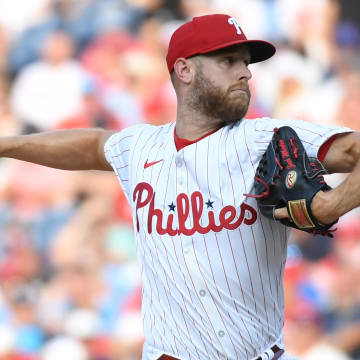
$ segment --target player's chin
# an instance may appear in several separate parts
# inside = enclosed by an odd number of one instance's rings
[[[248,108],[249,107],[244,107],[240,109],[237,108],[233,110],[235,111],[228,112],[226,115],[227,116],[223,118],[226,125],[230,125],[233,126],[240,122],[245,116],[247,112]]]
[[[248,92],[242,91],[240,92],[231,92],[227,98],[226,101],[227,101],[227,105],[229,108],[240,109],[245,108],[247,109],[249,105],[251,96]]]
[[[244,118],[248,110],[249,104],[249,100],[244,100],[242,101],[238,101],[234,103],[230,104],[229,103],[226,119],[226,123],[228,124],[232,124],[237,122],[243,118]]]

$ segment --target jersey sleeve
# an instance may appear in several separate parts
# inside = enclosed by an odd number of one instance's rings
[[[262,154],[266,149],[273,135],[274,128],[278,128],[282,126],[289,126],[296,131],[304,146],[309,157],[319,157],[319,151],[322,145],[337,134],[352,132],[354,131],[350,128],[337,126],[328,126],[320,125],[300,120],[281,120],[269,118],[261,118],[259,119],[251,120],[254,134],[254,148]]]
[[[126,128],[123,130],[112,135],[106,142],[104,146],[104,151],[106,159],[113,169],[129,202],[130,187],[129,184],[129,163],[131,152],[131,148],[134,137],[137,131],[139,126],[136,125],[131,127]]]

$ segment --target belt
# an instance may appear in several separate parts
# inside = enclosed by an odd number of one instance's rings
[[[271,349],[274,354],[275,355],[271,358],[268,358],[268,360],[276,360],[280,358],[284,353],[284,350],[279,348],[277,345],[274,345]],[[164,354],[157,360],[181,360],[165,354]],[[262,359],[259,355],[259,357],[254,360],[262,360]]]
[[[285,352],[284,349],[280,349],[277,345],[275,345],[271,347],[271,349],[274,354],[272,358],[268,358],[266,359],[272,360],[276,360],[280,358],[284,353]],[[262,360],[262,357],[260,356],[255,360]]]

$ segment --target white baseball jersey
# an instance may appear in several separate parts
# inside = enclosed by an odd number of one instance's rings
[[[106,158],[116,173],[132,208],[138,255],[141,268],[143,289],[142,308],[145,340],[142,359],[155,360],[165,353],[182,360],[201,359],[254,359],[274,345],[283,346],[284,301],[282,280],[286,258],[288,229],[280,223],[263,217],[258,210],[256,200],[243,195],[253,190],[255,172],[260,159],[272,137],[274,128],[289,124],[295,129],[303,142],[309,156],[316,156],[321,145],[334,134],[350,130],[345,128],[320,126],[300,121],[280,121],[267,118],[244,120],[232,128],[227,126],[177,151],[174,141],[175,123],[162,126],[142,125],[133,126],[111,136],[105,145]]]

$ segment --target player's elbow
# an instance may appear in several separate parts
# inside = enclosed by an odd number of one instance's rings
[[[350,173],[360,161],[360,133],[352,133],[349,137],[349,146],[346,152],[345,160],[346,164],[346,166],[348,169]]]
[[[97,141],[96,152],[95,157],[96,161],[94,165],[94,169],[96,170],[100,170],[111,171],[113,170],[109,163],[107,161],[104,151],[104,147],[106,142],[109,138],[111,136],[116,132],[114,131],[108,131],[100,129],[98,129],[98,136]]]
[[[356,165],[360,159],[360,133],[354,132],[339,135],[334,142],[325,158],[324,165],[329,173],[347,173],[352,172]]]

